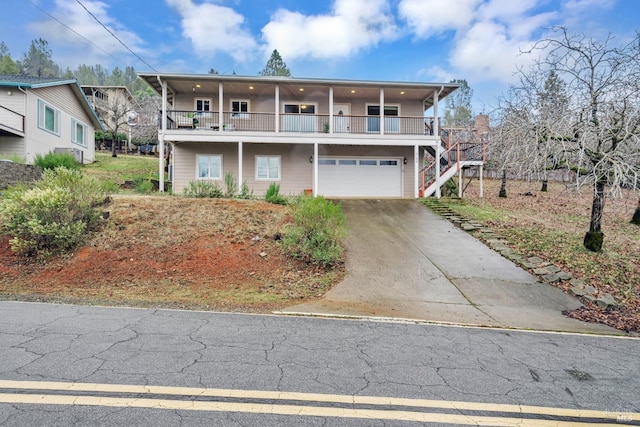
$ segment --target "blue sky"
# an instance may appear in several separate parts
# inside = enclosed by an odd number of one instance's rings
[[[109,68],[131,66],[140,71],[156,70],[161,72],[206,73],[211,67],[224,74],[256,75],[263,67],[272,49],[278,49],[295,77],[304,77],[435,82],[447,82],[455,78],[466,79],[474,92],[473,101],[475,113],[491,109],[499,95],[505,92],[518,65],[526,66],[534,56],[518,54],[549,33],[550,26],[563,25],[572,33],[584,33],[591,37],[602,38],[611,32],[621,42],[633,36],[640,16],[640,0],[255,0],[2,0],[3,10],[11,12],[0,27],[0,40],[6,43],[14,59],[21,59],[32,39],[43,37],[49,42],[55,61],[63,67],[75,68],[80,64],[100,64]],[[103,24],[149,65],[142,63],[101,26],[82,6],[86,7]]]

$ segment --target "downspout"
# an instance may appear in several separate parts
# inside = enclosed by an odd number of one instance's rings
[[[161,86],[162,96],[161,119],[161,127],[158,138],[159,142],[159,192],[165,192],[164,179],[164,151],[165,135],[167,127],[167,89],[166,82],[162,81],[159,75],[157,75],[157,80]],[[175,171],[172,172],[175,174]]]

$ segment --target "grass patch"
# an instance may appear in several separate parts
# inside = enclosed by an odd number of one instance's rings
[[[118,157],[112,157],[110,153],[95,152],[95,162],[84,166],[84,171],[85,175],[94,177],[102,181],[109,181],[119,185],[123,184],[126,181],[132,181],[142,176],[151,179],[158,179],[159,160],[155,157],[119,154]]]

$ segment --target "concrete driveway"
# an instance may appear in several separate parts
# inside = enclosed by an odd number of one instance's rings
[[[549,285],[538,282],[536,278],[465,232],[438,216],[416,201],[408,200],[344,200],[342,204],[350,230],[346,243],[347,251],[347,277],[320,300],[291,307],[282,312],[302,314],[387,317],[470,325],[558,331],[619,334],[616,330],[602,325],[585,323],[562,315],[562,310],[579,308],[581,304],[578,300]]]

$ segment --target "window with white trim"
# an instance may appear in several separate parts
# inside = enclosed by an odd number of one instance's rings
[[[249,111],[249,100],[234,100],[230,100],[231,106],[232,117],[239,118],[247,119]]]
[[[42,129],[60,136],[60,111],[52,106],[43,101],[39,99],[38,102],[38,127]]]
[[[281,165],[281,156],[256,156],[256,180],[280,180],[281,174],[280,175]]]
[[[195,110],[198,111],[207,111],[207,112],[211,111],[211,99],[209,98],[196,98],[195,101]]]
[[[222,179],[222,155],[197,155],[197,179],[214,179],[218,180]]]
[[[81,146],[86,147],[88,146],[88,126],[81,122],[71,118],[71,128],[72,142]]]

